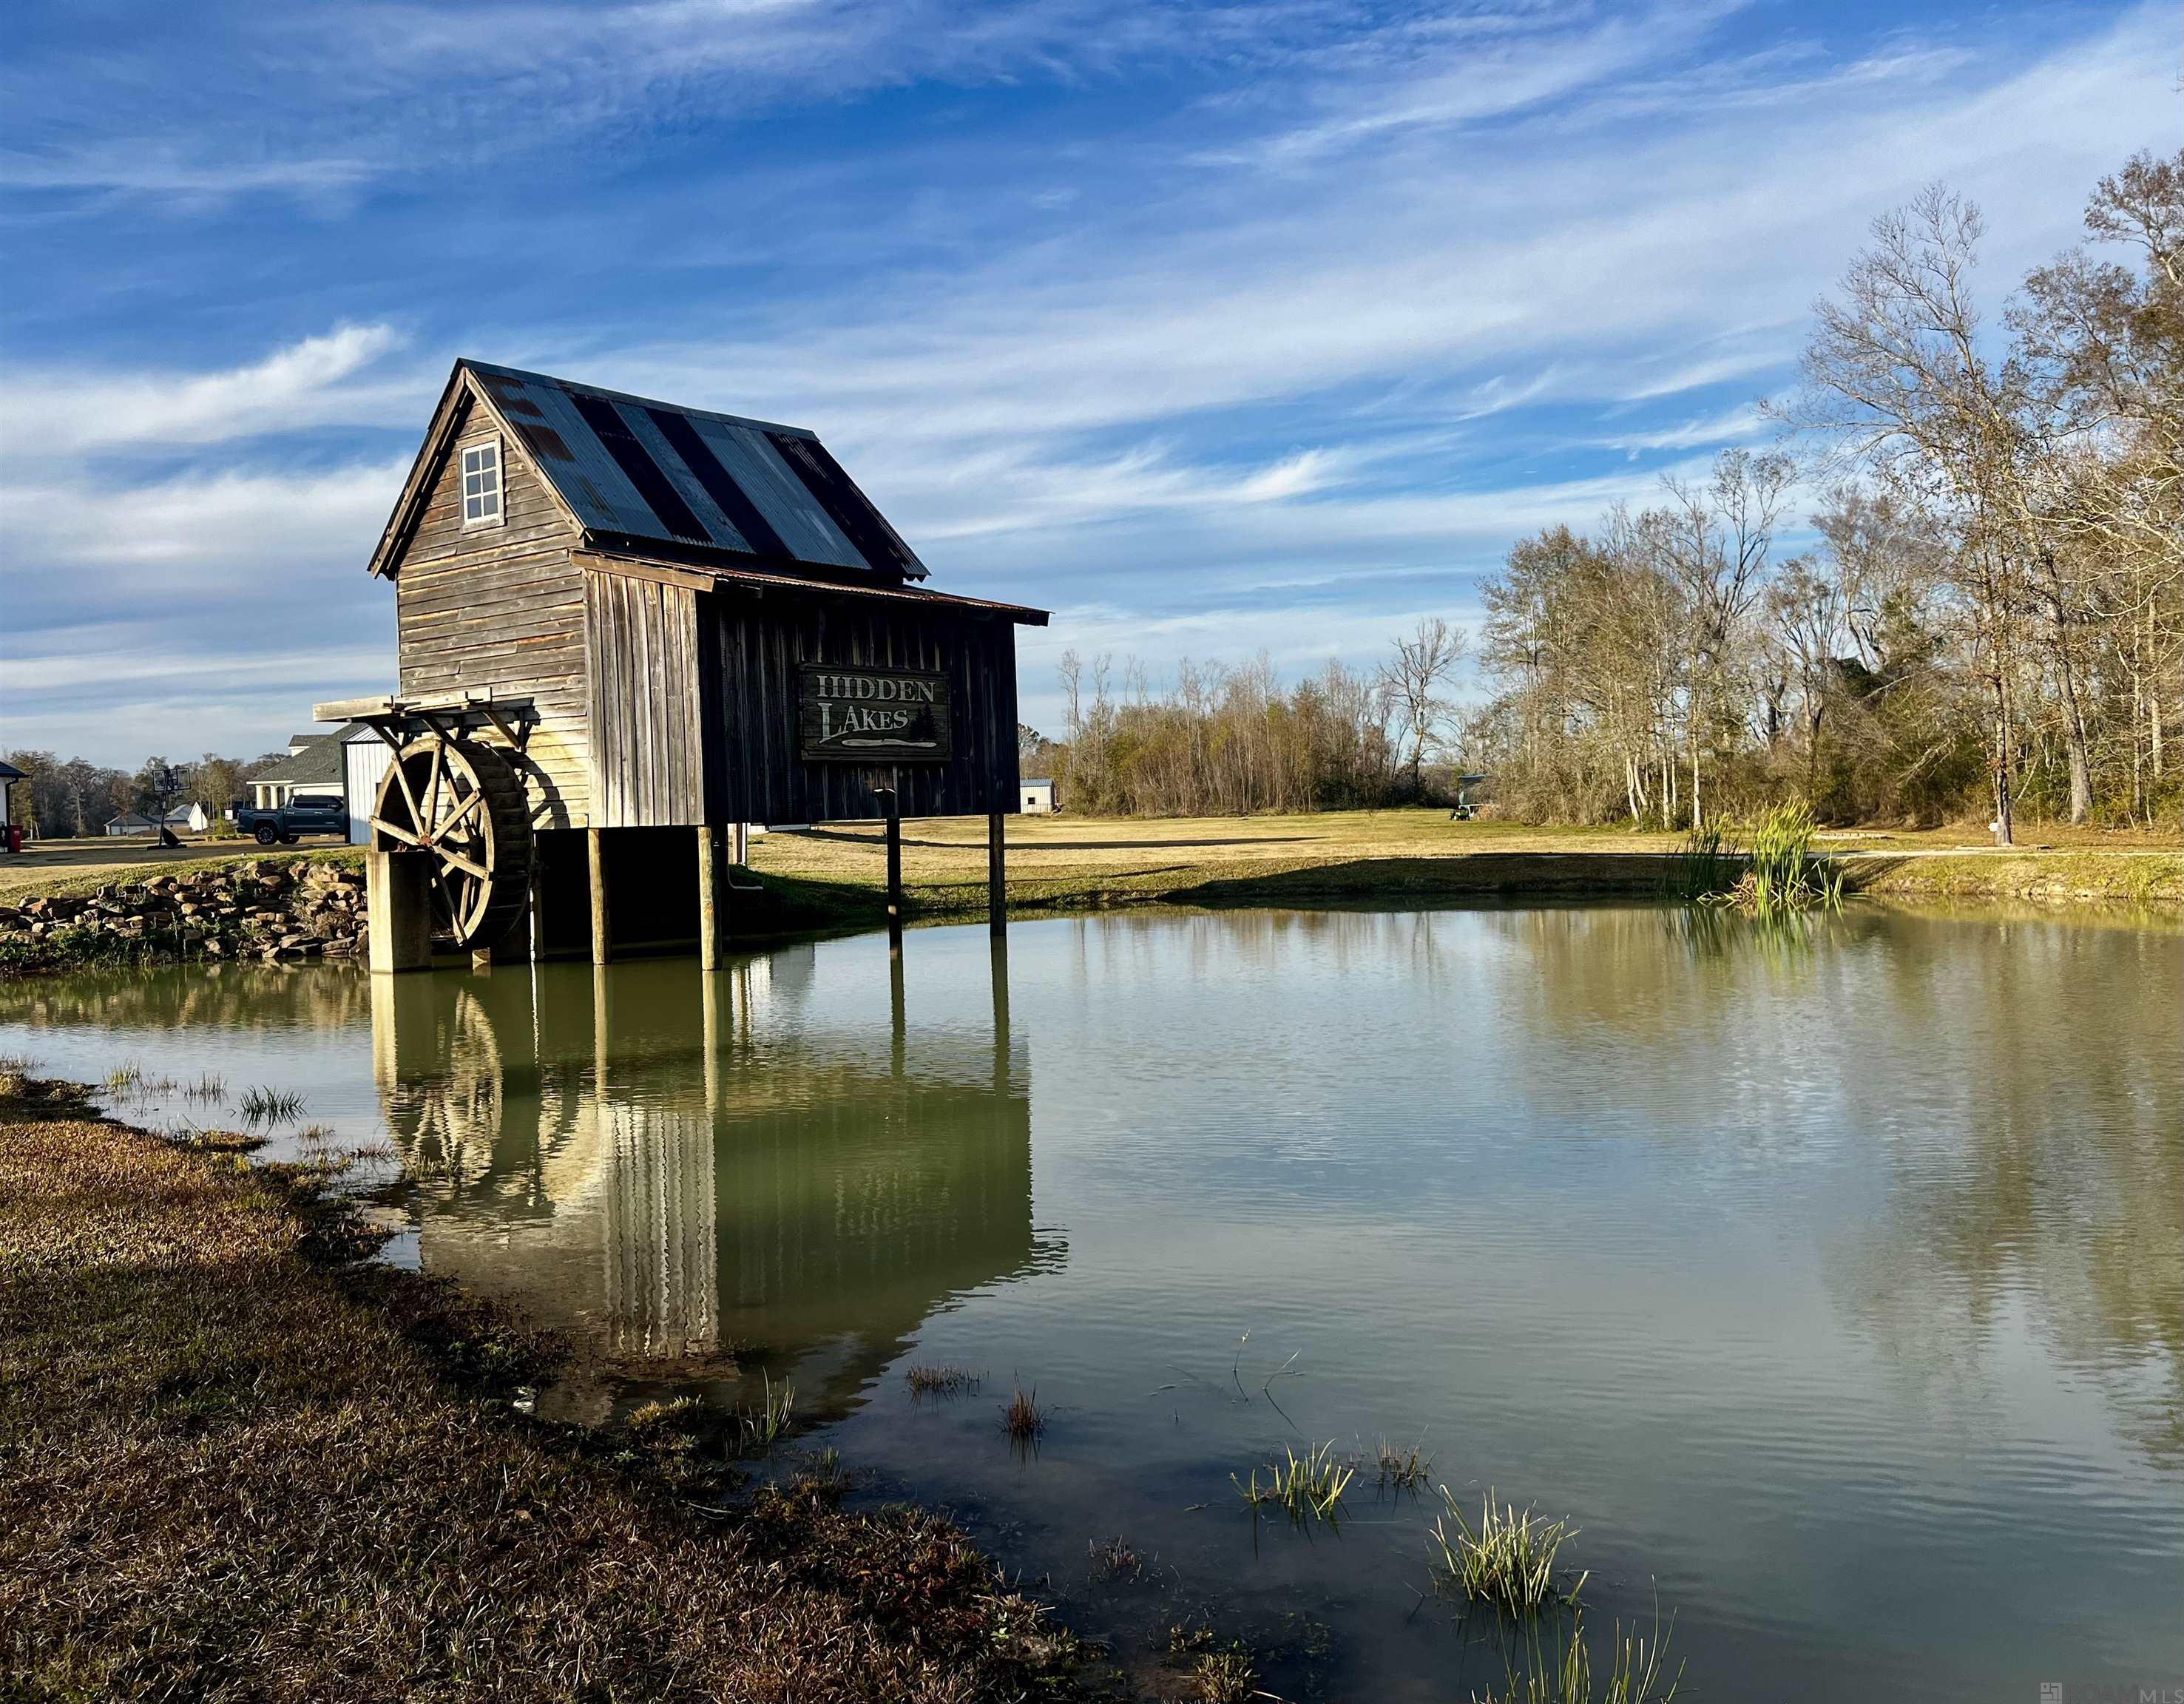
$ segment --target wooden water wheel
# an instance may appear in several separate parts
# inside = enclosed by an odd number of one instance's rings
[[[529,814],[521,779],[502,755],[488,745],[432,733],[399,749],[382,782],[370,824],[378,850],[419,852],[432,859],[432,894],[438,928],[462,949],[488,948],[499,941],[526,909],[532,852]]]

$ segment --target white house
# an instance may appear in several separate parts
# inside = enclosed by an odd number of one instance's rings
[[[1047,778],[1030,778],[1020,782],[1020,803],[1022,814],[1053,814],[1058,810],[1054,781]]]
[[[369,736],[370,731],[354,723],[315,737],[298,736],[292,738],[290,756],[255,777],[250,782],[254,804],[259,809],[277,809],[298,794],[332,794],[345,791],[345,742],[360,732]]]

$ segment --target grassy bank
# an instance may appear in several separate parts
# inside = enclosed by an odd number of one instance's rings
[[[1653,898],[1681,836],[1449,821],[1441,810],[1408,810],[1223,819],[1011,818],[1009,824],[1011,903],[1022,910],[1071,910],[1152,903],[1244,904],[1369,899]],[[1880,897],[1990,899],[2176,906],[2184,902],[2184,850],[2148,836],[2052,829],[2053,845],[1998,854],[1958,830],[1826,833],[1819,849],[1847,860],[1850,888]],[[879,825],[855,824],[767,836],[754,844],[752,865],[765,877],[788,879],[847,921],[877,918],[885,865]],[[985,905],[983,823],[963,819],[905,821],[903,875],[914,913],[934,920],[982,915]]]
[[[352,1261],[359,1248],[312,1178],[179,1149],[96,1117],[64,1090],[0,1073],[0,1663],[6,1696],[59,1699],[1019,1699],[1065,1691],[1071,1646],[947,1523],[919,1512],[845,1512],[830,1478],[759,1487],[682,1414],[604,1434],[548,1427],[512,1400],[550,1363],[554,1347],[440,1285]]]

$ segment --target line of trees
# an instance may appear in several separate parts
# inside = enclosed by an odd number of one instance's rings
[[[40,838],[100,836],[109,821],[134,810],[155,820],[182,803],[197,802],[214,818],[245,792],[251,778],[286,758],[286,752],[273,752],[247,760],[207,753],[197,760],[171,763],[163,756],[153,756],[133,771],[94,764],[78,756],[63,760],[52,751],[19,749],[4,753],[5,760],[24,771],[28,779],[15,783],[9,796],[13,819]]]
[[[1655,508],[1612,514],[1589,536],[1556,527],[1519,543],[1487,590],[1481,665],[1499,692],[1472,727],[1475,755],[1497,771],[1502,799],[1532,817],[1692,826],[1756,797],[1800,792],[1826,821],[1986,816],[2005,843],[2017,816],[2150,823],[2176,818],[2184,792],[2174,749],[2184,656],[2184,159],[2140,156],[2098,186],[2085,216],[2089,236],[2122,250],[2122,260],[2075,251],[2031,274],[2008,310],[1998,343],[1984,336],[1972,279],[1981,225],[1975,209],[1938,187],[1873,226],[1873,241],[1819,308],[1797,395],[1774,409],[1831,493],[1812,520],[1818,547],[1784,558],[1777,537],[1797,468],[1785,454],[1726,454],[1702,487],[1669,482]]]
[[[1240,669],[1183,661],[1172,687],[1156,694],[1137,661],[1126,661],[1117,691],[1110,656],[1085,662],[1072,649],[1060,662],[1067,730],[1061,745],[1035,747],[1042,767],[1051,767],[1069,809],[1096,815],[1201,815],[1369,807],[1429,796],[1457,718],[1446,691],[1466,648],[1463,632],[1436,616],[1392,642],[1389,661],[1370,676],[1330,660],[1318,674],[1286,688],[1265,655]]]

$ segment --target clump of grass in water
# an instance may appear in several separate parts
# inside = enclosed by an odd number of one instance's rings
[[[1377,1484],[1382,1490],[1415,1492],[1429,1482],[1431,1462],[1423,1453],[1422,1442],[1406,1447],[1393,1445],[1383,1439],[1378,1443],[1376,1454]]]
[[[1302,1457],[1285,1446],[1284,1461],[1267,1465],[1268,1481],[1262,1484],[1259,1468],[1253,1468],[1249,1482],[1230,1476],[1241,1495],[1255,1512],[1268,1506],[1279,1506],[1297,1523],[1311,1519],[1334,1521],[1347,1486],[1355,1477],[1355,1469],[1337,1457],[1331,1443],[1312,1445]]]
[[[1582,1613],[1574,1617],[1551,1657],[1541,1648],[1536,1623],[1531,1635],[1527,1670],[1521,1677],[1513,1674],[1507,1690],[1485,1695],[1473,1694],[1474,1704],[1670,1704],[1680,1682],[1683,1666],[1680,1662],[1674,1674],[1666,1673],[1668,1635],[1662,1631],[1657,1612],[1650,1640],[1634,1626],[1627,1634],[1621,1623],[1616,1623],[1611,1663],[1602,1690],[1596,1691],[1591,1654],[1585,1640]]]
[[[1049,1412],[1038,1402],[1035,1387],[1028,1393],[1020,1386],[1016,1388],[1011,1401],[1003,1410],[1003,1425],[1013,1444],[1025,1448],[1035,1445],[1043,1434],[1048,1423]]]
[[[1481,1518],[1476,1529],[1468,1522],[1454,1495],[1445,1485],[1440,1488],[1446,1510],[1429,1531],[1436,1554],[1435,1584],[1442,1590],[1488,1603],[1513,1616],[1530,1616],[1558,1601],[1574,1602],[1590,1573],[1581,1575],[1565,1590],[1557,1581],[1554,1567],[1560,1547],[1576,1533],[1565,1520],[1546,1521],[1528,1509],[1496,1505],[1490,1490],[1482,1501]]]
[[[1249,1651],[1238,1646],[1199,1656],[1187,1675],[1192,1696],[1206,1704],[1249,1704],[1249,1701],[1273,1696],[1259,1688],[1256,1662]]]
[[[1805,910],[1840,910],[1843,895],[1843,873],[1813,850],[1816,827],[1807,805],[1793,801],[1771,805],[1750,822],[1748,851],[1720,828],[1693,832],[1683,843],[1669,885],[1674,894],[1687,904],[1734,905],[1767,922]]]
[[[761,1405],[755,1411],[739,1406],[735,1412],[738,1433],[744,1449],[762,1450],[770,1447],[788,1429],[795,1398],[793,1383],[786,1380],[777,1392],[771,1383],[770,1374],[762,1373],[764,1385]]]
[[[20,1095],[39,1067],[39,1061],[27,1055],[0,1055],[0,1098],[10,1098]]]
[[[916,1365],[907,1368],[905,1377],[913,1399],[951,1397],[968,1392],[976,1393],[983,1380],[963,1367],[945,1364],[938,1366]]]
[[[305,1103],[303,1096],[298,1093],[276,1091],[265,1086],[256,1086],[245,1091],[238,1105],[238,1111],[247,1123],[292,1122],[301,1114]]]
[[[1739,883],[1736,897],[1763,920],[1812,909],[1841,910],[1842,894],[1842,874],[1812,852],[1815,825],[1808,807],[1795,801],[1769,807],[1753,826],[1750,869],[1746,881]]]
[[[226,1100],[226,1084],[224,1078],[214,1072],[204,1072],[193,1083],[185,1087],[183,1093],[186,1099],[205,1104],[215,1104]]]
[[[1142,1571],[1142,1558],[1121,1536],[1110,1540],[1095,1540],[1088,1542],[1091,1577],[1095,1581],[1109,1582],[1137,1577]]]
[[[1666,883],[1672,898],[1693,905],[1722,899],[1741,877],[1747,863],[1747,855],[1719,827],[1693,831],[1683,840]]]

